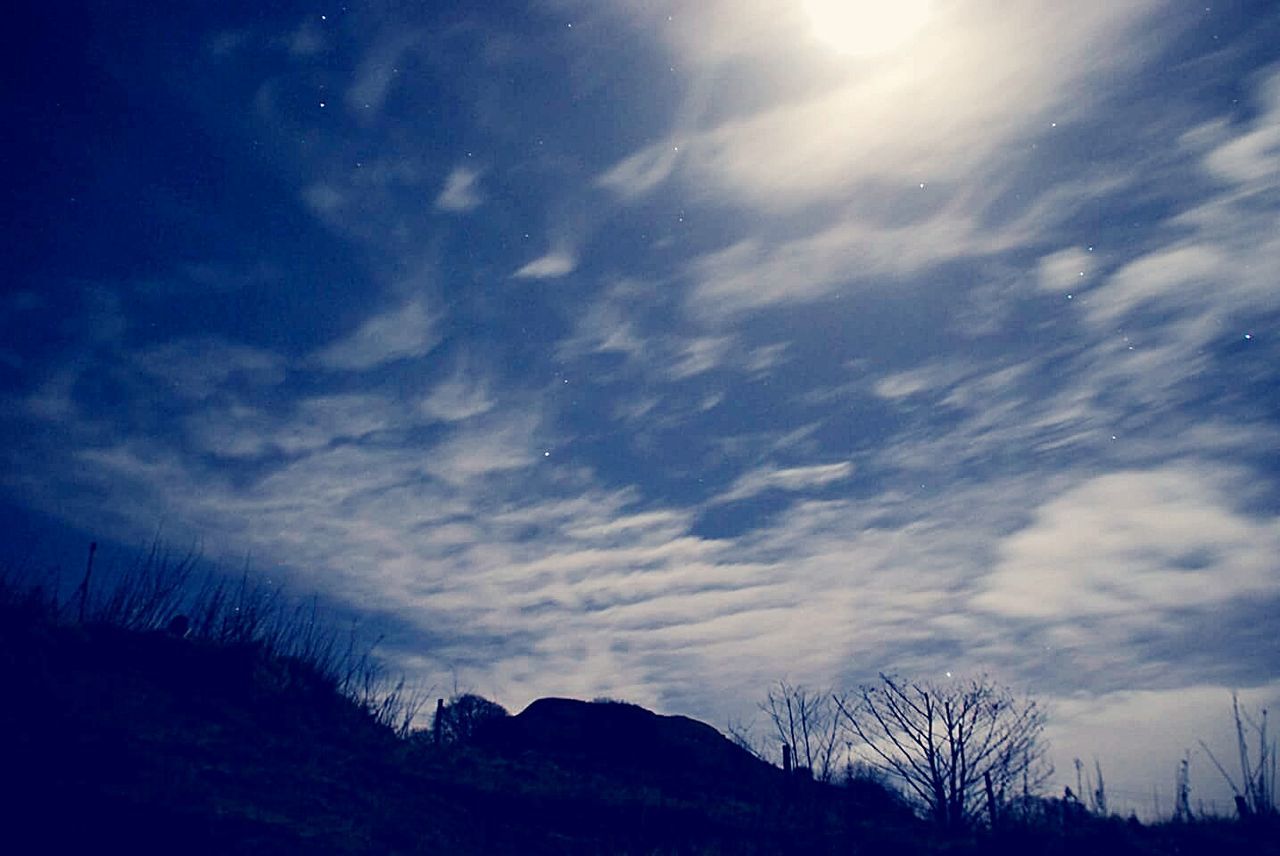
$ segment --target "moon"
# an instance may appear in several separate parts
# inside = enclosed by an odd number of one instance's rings
[[[810,21],[814,37],[839,53],[852,56],[865,57],[889,53],[903,46],[928,23],[931,13],[932,0],[804,0],[804,9]]]

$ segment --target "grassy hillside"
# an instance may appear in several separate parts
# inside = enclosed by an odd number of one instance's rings
[[[367,660],[334,654],[333,640],[297,624],[299,613],[262,610],[262,598],[224,598],[218,608],[236,617],[258,603],[257,630],[223,633],[218,616],[202,615],[204,631],[179,635],[163,628],[174,610],[154,610],[147,621],[104,620],[101,607],[79,620],[75,596],[61,601],[6,585],[0,593],[0,656],[9,702],[0,706],[3,793],[10,794],[2,836],[20,852],[70,852],[111,844],[131,852],[286,853],[483,853],[822,852],[919,824],[899,806],[880,820],[867,815],[849,794],[793,780],[728,741],[710,726],[682,717],[661,717],[631,705],[545,700],[465,744],[437,745],[428,734],[399,731],[378,694],[367,693]]]
[[[0,853],[118,852],[380,854],[451,853],[960,853],[1017,852],[1220,853],[1225,847],[1260,854],[1279,852],[1270,830],[1223,822],[1149,828],[1112,820],[1051,818],[1001,833],[948,841],[937,837],[890,792],[867,782],[839,788],[785,775],[693,719],[655,714],[633,705],[543,698],[515,717],[494,719],[465,742],[437,743],[429,733],[403,729],[406,698],[375,682],[369,660],[315,626],[313,615],[228,589],[202,601],[133,597],[134,609],[80,608],[76,597],[57,599],[4,582],[0,587],[0,659],[7,701],[0,705],[0,793],[4,794]],[[177,609],[201,604],[192,621],[169,628]]]

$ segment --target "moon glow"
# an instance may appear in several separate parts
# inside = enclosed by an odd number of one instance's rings
[[[889,53],[904,45],[928,23],[931,11],[931,0],[804,0],[804,8],[810,20],[814,36],[833,50],[846,55],[864,57]]]

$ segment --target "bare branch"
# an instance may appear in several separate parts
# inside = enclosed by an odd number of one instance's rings
[[[968,826],[980,816],[979,807],[989,779],[992,793],[1004,794],[1019,777],[1030,787],[1039,787],[1049,774],[1042,735],[1046,717],[1033,700],[1017,698],[1007,689],[982,678],[965,683],[905,683],[882,673],[879,683],[859,688],[851,702],[836,698],[836,709],[847,732],[858,741],[881,771],[901,781],[938,823],[952,830]]]

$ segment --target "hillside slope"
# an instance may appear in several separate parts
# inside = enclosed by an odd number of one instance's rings
[[[851,830],[835,791],[792,781],[728,741],[710,726],[682,717],[664,717],[631,705],[542,699],[471,746],[435,747],[426,738],[401,739],[300,662],[265,655],[252,646],[231,646],[109,626],[51,621],[38,611],[8,605],[0,616],[0,665],[6,677],[6,703],[0,706],[0,790],[5,794],[2,850],[17,853],[55,853],[123,847],[131,853],[440,853],[820,852],[841,849]]]

